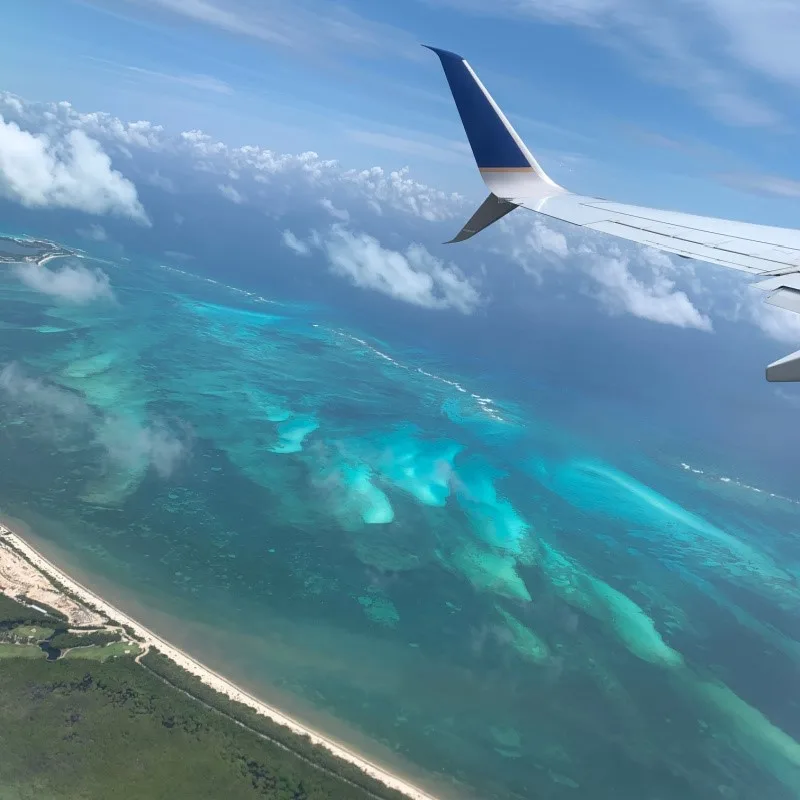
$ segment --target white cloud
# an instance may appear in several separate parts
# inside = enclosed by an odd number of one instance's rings
[[[507,256],[542,285],[549,273],[555,272],[573,284],[573,290],[579,286],[579,277],[591,281],[585,292],[598,300],[607,312],[616,314],[625,313],[657,323],[711,330],[712,326],[709,316],[699,311],[685,291],[678,289],[676,281],[679,277],[690,284],[694,275],[693,266],[685,264],[677,265],[663,252],[633,244],[617,242],[593,233],[585,233],[563,226],[569,235],[528,214],[509,216],[498,224],[501,234],[492,248],[493,252]]]
[[[25,405],[33,406],[44,413],[75,422],[86,422],[91,416],[91,410],[85,402],[78,394],[27,376],[17,363],[11,363],[0,369],[0,389],[9,397]]]
[[[32,208],[64,208],[80,210],[93,214],[115,214],[128,217],[141,223],[148,223],[146,214],[138,199],[136,187],[119,172],[112,168],[111,161],[98,142],[90,138],[81,130],[70,130],[62,140],[56,140],[43,133],[34,134],[22,129],[15,122],[7,122],[0,114],[0,192],[8,198]]]
[[[81,228],[76,230],[79,236],[86,239],[97,242],[103,242],[108,240],[108,234],[103,226],[92,222],[87,228]]]
[[[60,438],[66,435],[78,436],[85,443],[89,442],[102,447],[111,464],[123,467],[137,466],[143,463],[153,468],[160,477],[168,477],[188,455],[191,439],[189,432],[181,427],[174,430],[159,420],[147,423],[116,415],[100,413],[87,404],[81,395],[37,378],[28,377],[18,363],[10,363],[0,370],[0,389],[7,397],[36,414],[40,434],[52,438]]]
[[[66,265],[57,270],[52,270],[44,266],[27,263],[14,266],[14,273],[29,288],[60,300],[77,304],[85,304],[98,299],[113,299],[113,294],[108,276],[99,269],[90,269],[80,265]]]
[[[764,293],[757,290],[751,290],[747,293],[750,295],[749,302],[746,307],[746,314],[754,324],[758,327],[768,336],[774,340],[796,346],[800,345],[800,315],[774,306],[768,305],[763,302],[765,297]]]
[[[173,473],[187,454],[188,441],[184,438],[180,438],[160,421],[144,426],[133,420],[106,415],[98,427],[96,434],[98,443],[104,447],[112,461],[125,466],[134,467],[144,461],[148,463],[160,477],[167,478]]]
[[[706,331],[712,331],[712,323],[708,316],[701,314],[684,291],[676,290],[674,281],[656,272],[647,278],[634,276],[631,271],[630,259],[620,254],[614,257],[601,255],[587,250],[586,255],[591,261],[589,273],[596,283],[595,294],[607,310],[612,313],[628,313],[634,316],[655,322],[685,328],[695,328]]]
[[[480,294],[474,284],[454,265],[445,263],[431,254],[422,245],[412,244],[403,252],[383,248],[377,239],[364,233],[354,233],[338,225],[333,225],[325,237],[317,237],[311,241],[322,249],[328,260],[331,271],[335,274],[346,278],[355,286],[376,291],[407,303],[431,309],[453,309],[465,314],[471,314],[481,302]]]
[[[246,200],[245,196],[236,189],[236,188],[229,184],[220,184],[218,188],[221,194],[227,199],[236,204],[243,204]]]
[[[407,168],[389,172],[378,166],[365,169],[344,169],[336,160],[324,159],[314,152],[283,154],[257,146],[231,147],[198,130],[186,131],[175,137],[167,135],[163,128],[148,121],[128,122],[104,113],[80,113],[68,102],[45,104],[28,103],[10,94],[0,92],[0,102],[17,120],[34,129],[47,129],[52,136],[67,137],[71,131],[78,130],[103,142],[108,148],[127,152],[131,158],[137,149],[188,159],[194,168],[218,176],[220,186],[228,185],[231,174],[239,174],[242,180],[269,183],[279,177],[282,191],[301,196],[311,191],[335,201],[338,208],[350,207],[358,200],[378,214],[390,209],[431,221],[444,220],[463,213],[467,206],[464,198],[457,193],[445,192],[414,180]],[[149,181],[169,190],[172,186],[159,179],[159,173],[150,173]]]
[[[350,220],[350,213],[345,209],[340,209],[335,206],[329,198],[323,198],[320,202],[320,204],[331,216],[340,221],[347,222]]]
[[[543,283],[543,272],[563,266],[570,252],[566,236],[543,223],[538,217],[530,224],[530,216],[526,214],[526,224],[524,230],[520,230],[517,224],[506,222],[502,223],[507,238],[502,249],[495,248],[494,252],[508,256],[528,274],[536,278],[539,283]]]
[[[0,100],[5,105],[18,115],[22,117],[25,113],[25,105],[22,99],[10,93],[5,93]]]
[[[287,229],[282,232],[282,243],[296,254],[302,256],[309,256],[311,253],[311,246],[307,243],[299,238],[291,231]]]

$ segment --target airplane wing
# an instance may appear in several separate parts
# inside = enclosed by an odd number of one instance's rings
[[[767,292],[766,303],[800,314],[800,230],[752,224],[618,203],[599,198],[574,194],[556,183],[542,169],[466,60],[454,53],[429,46],[439,57],[480,173],[491,194],[451,242],[465,241],[515,209],[520,207],[585,228],[652,247],[665,252],[749,273],[760,278],[755,287]],[[800,350],[766,367],[766,380],[800,382]]]

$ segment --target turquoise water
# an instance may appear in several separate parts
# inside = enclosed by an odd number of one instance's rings
[[[599,448],[559,428],[541,408],[493,394],[481,376],[454,373],[433,356],[407,352],[331,322],[325,308],[277,302],[164,267],[110,269],[118,302],[83,307],[59,306],[0,276],[0,455],[3,471],[0,511],[35,523],[38,533],[79,561],[82,573],[117,587],[144,608],[184,623],[189,649],[225,659],[231,673],[264,695],[318,710],[337,735],[379,743],[382,756],[423,775],[455,782],[452,797],[633,799],[788,798],[800,796],[800,723],[793,691],[800,657],[797,504],[671,461],[632,456],[613,464]]]

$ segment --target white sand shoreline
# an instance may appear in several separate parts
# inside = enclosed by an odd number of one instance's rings
[[[96,609],[110,619],[130,627],[143,641],[146,646],[153,647],[209,686],[233,700],[240,702],[277,723],[285,726],[295,733],[308,736],[313,743],[324,747],[334,755],[360,769],[369,776],[415,800],[437,800],[434,796],[427,793],[402,778],[391,773],[351,750],[283,713],[278,709],[256,698],[178,648],[175,647],[71,577],[42,555],[11,529],[0,523],[0,545],[5,542],[23,554],[44,575],[59,582],[83,602]]]

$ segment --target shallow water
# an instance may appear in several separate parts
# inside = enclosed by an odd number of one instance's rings
[[[0,365],[0,457],[3,467],[0,510],[34,523],[38,534],[69,553],[87,574],[185,625],[183,646],[211,658],[269,699],[276,692],[365,738],[424,772],[462,782],[452,795],[491,798],[571,798],[589,791],[593,799],[791,798],[800,793],[800,717],[792,694],[799,657],[796,503],[790,498],[753,502],[754,488],[701,476],[679,462],[632,457],[611,464],[594,445],[562,430],[540,409],[507,395],[495,397],[483,376],[453,373],[432,355],[406,352],[331,322],[325,308],[278,303],[172,270],[143,267],[113,273],[117,304],[60,308],[0,277]]]

